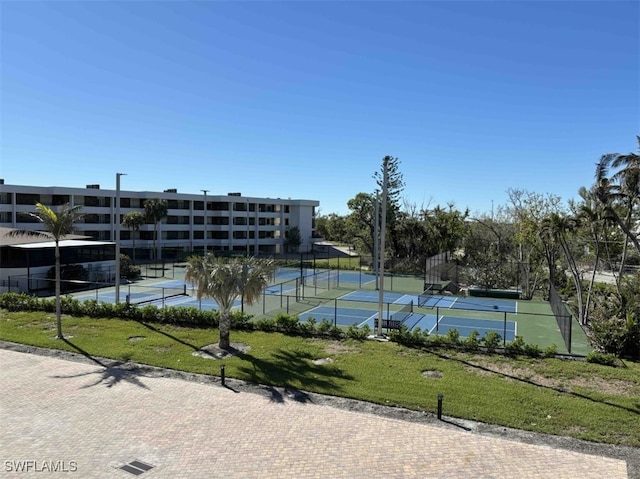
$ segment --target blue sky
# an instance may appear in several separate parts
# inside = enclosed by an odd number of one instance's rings
[[[478,213],[507,202],[508,187],[573,198],[579,187],[592,185],[595,164],[603,153],[637,151],[636,135],[640,133],[640,3],[617,1],[477,1],[347,2],[305,1],[218,2],[0,1],[0,175],[7,183],[82,187],[93,182],[114,189],[116,172],[123,172],[122,189],[157,191],[172,187],[189,194],[208,188],[210,195],[240,192],[247,196],[284,197],[320,200],[320,213],[347,213],[347,201],[359,193],[375,190],[374,176],[386,154],[399,158],[405,181],[404,199],[417,206],[454,205]]]

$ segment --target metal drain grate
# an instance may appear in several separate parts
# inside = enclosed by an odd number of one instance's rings
[[[153,468],[154,466],[147,464],[137,460],[134,460],[129,463],[124,465],[120,467],[120,469],[130,473],[137,476]]]

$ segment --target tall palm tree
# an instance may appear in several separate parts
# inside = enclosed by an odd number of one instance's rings
[[[82,207],[80,205],[72,207],[68,204],[63,205],[57,213],[52,209],[39,202],[35,204],[36,212],[28,213],[44,225],[46,231],[35,231],[15,230],[10,233],[13,237],[21,235],[42,237],[48,239],[53,239],[55,243],[55,298],[57,333],[57,339],[64,339],[61,324],[61,310],[60,293],[61,287],[60,264],[60,253],[59,244],[60,240],[73,232],[73,224],[83,216],[79,213]]]
[[[146,220],[152,222],[154,226],[153,253],[153,258],[156,259],[161,259],[156,257],[157,251],[156,247],[157,235],[157,226],[159,222],[167,216],[168,208],[166,201],[156,198],[152,198],[144,202],[145,218]]]
[[[215,300],[219,306],[219,329],[220,335],[218,347],[229,350],[230,344],[230,330],[231,322],[230,313],[235,301],[240,297],[250,306],[258,299],[273,277],[276,268],[272,260],[250,257],[228,258],[219,258],[210,253],[203,257],[197,256],[190,257],[185,271],[185,280],[197,288],[197,298],[207,297]]]
[[[131,212],[124,215],[122,225],[130,229],[133,243],[133,256],[132,260],[135,265],[136,260],[135,239],[135,232],[138,231],[145,221],[145,218],[143,214],[139,212]]]
[[[633,153],[622,155],[618,153],[610,153],[602,156],[596,167],[596,181],[595,190],[598,198],[605,208],[608,214],[616,223],[624,233],[626,237],[623,249],[620,272],[622,272],[626,258],[627,240],[632,242],[636,249],[640,252],[640,240],[636,231],[633,227],[633,219],[636,208],[640,202],[640,155]],[[612,168],[618,170],[609,176],[609,172]],[[640,147],[640,135],[637,139]]]

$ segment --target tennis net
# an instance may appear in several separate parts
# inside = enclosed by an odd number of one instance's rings
[[[166,299],[178,296],[183,296],[187,295],[186,284],[181,287],[168,287],[154,286],[128,285],[126,296],[127,303],[134,303],[139,305],[160,302],[164,303]]]
[[[560,331],[563,337],[565,344],[569,353],[571,353],[572,333],[572,316],[568,312],[565,304],[562,300],[556,289],[554,284],[550,281],[549,296],[549,301]]]
[[[410,316],[413,314],[414,305],[413,300],[399,310],[395,312],[391,313],[390,318],[393,321],[397,321],[402,322],[406,320]]]
[[[436,288],[432,285],[427,288],[426,288],[424,292],[418,295],[418,305],[419,307],[424,306],[435,293],[436,293],[435,289]]]

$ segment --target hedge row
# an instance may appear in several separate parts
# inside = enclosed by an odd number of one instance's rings
[[[80,301],[72,296],[62,296],[61,301],[61,310],[63,314],[74,316],[86,316],[94,318],[115,318],[162,323],[167,323],[200,327],[218,327],[219,311],[204,311],[194,307],[168,307],[160,308],[153,305],[145,305],[129,304],[125,302],[116,304],[97,301],[93,299]],[[5,293],[0,296],[0,307],[10,311],[34,311],[55,312],[55,299],[40,298],[24,293]],[[240,313],[233,312],[232,317],[233,322],[243,324],[249,322],[249,317]]]
[[[389,336],[392,341],[411,347],[420,347],[429,348],[446,347],[460,349],[467,351],[493,353],[499,350],[509,357],[526,356],[537,358],[542,357],[555,357],[557,350],[556,345],[552,345],[543,350],[536,344],[526,344],[523,338],[519,336],[502,347],[504,343],[502,336],[494,331],[490,331],[481,339],[477,331],[473,331],[467,338],[461,338],[458,331],[454,329],[449,329],[446,335],[430,335],[428,331],[423,331],[418,328],[409,331],[403,324],[400,329],[392,331]]]

